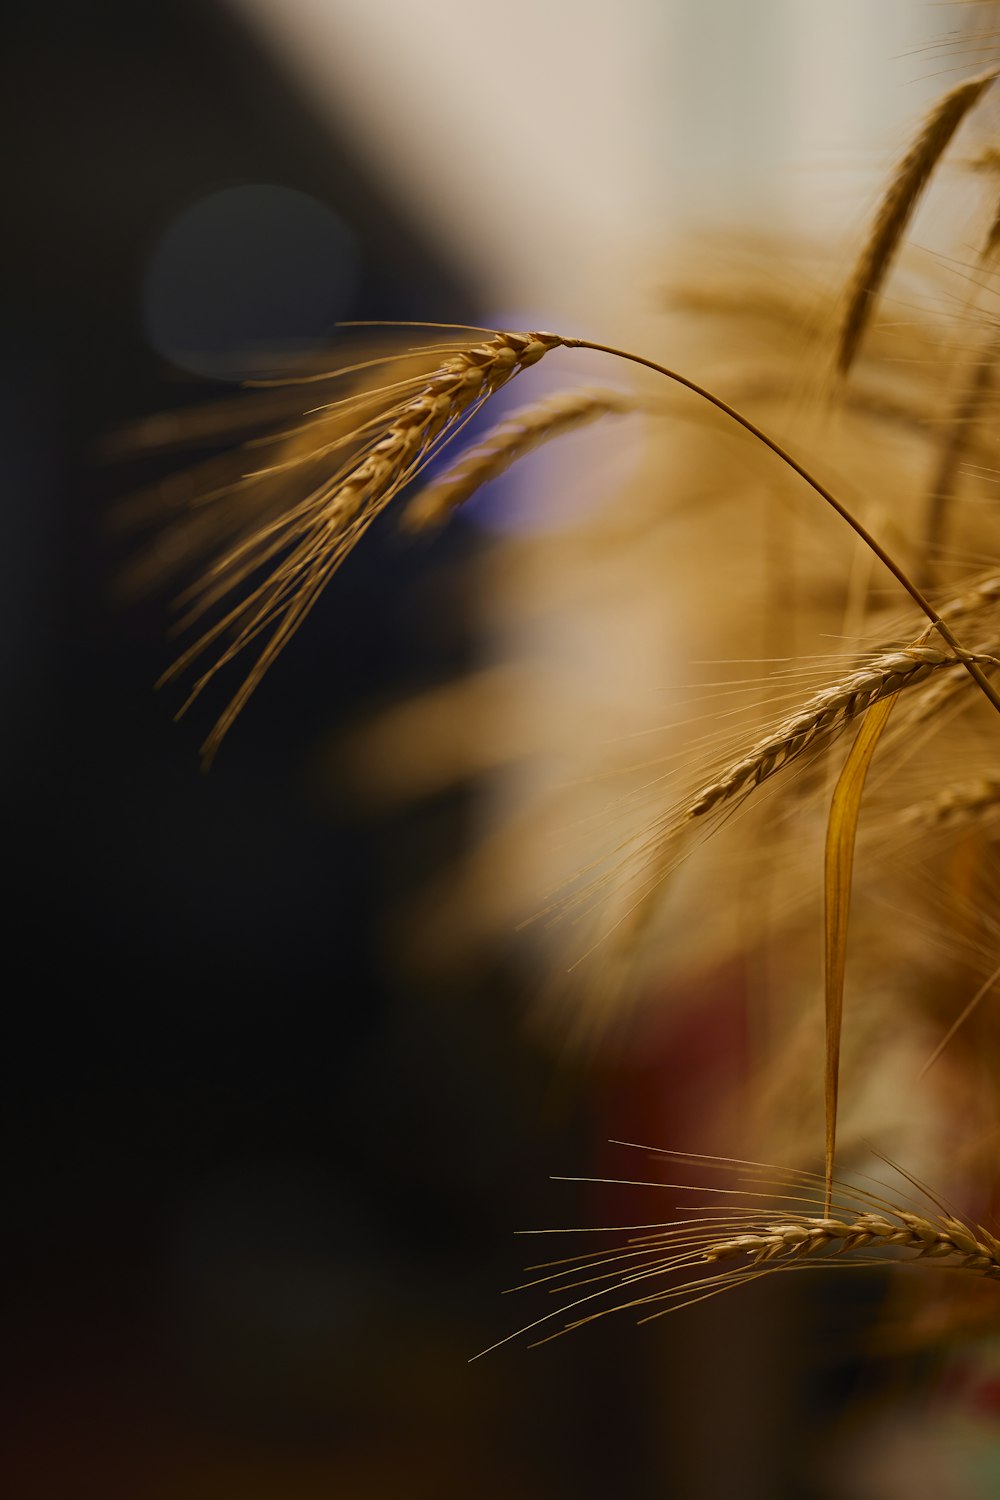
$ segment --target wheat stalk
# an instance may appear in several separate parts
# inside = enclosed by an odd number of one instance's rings
[[[933,172],[959,125],[1000,71],[993,68],[957,85],[937,101],[900,164],[882,199],[871,231],[847,287],[846,309],[841,327],[837,355],[837,365],[842,374],[849,370],[872,312],[875,300],[918,201]]]

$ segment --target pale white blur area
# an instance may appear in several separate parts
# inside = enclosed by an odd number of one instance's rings
[[[315,105],[348,132],[373,169],[428,235],[440,239],[495,306],[544,308],[552,322],[578,317],[622,284],[637,243],[645,242],[657,216],[657,198],[650,193],[658,155],[655,58],[664,48],[664,8],[650,0],[615,6],[603,0],[471,0],[422,0],[237,0],[299,77]]]
[[[829,258],[812,262],[812,287],[830,293],[844,278],[886,174],[932,99],[983,64],[959,34],[968,8],[910,0],[339,0],[234,0],[321,113],[325,113],[427,237],[438,240],[478,292],[483,317],[504,325],[546,327],[621,344],[710,380],[720,358],[703,331],[667,312],[667,288],[725,267],[725,257],[699,249],[696,233],[723,231],[738,250],[754,243],[758,287],[790,274],[767,254],[765,235],[785,244],[803,236]],[[774,461],[724,432],[707,442],[683,422],[653,431],[631,416],[565,440],[513,471],[522,514],[558,491],[550,525],[503,531],[475,583],[487,675],[433,710],[438,744],[466,750],[453,771],[493,769],[492,794],[482,802],[483,842],[450,886],[429,894],[416,922],[428,957],[514,927],[545,891],[631,833],[653,798],[670,796],[653,727],[690,713],[692,659],[723,660],[702,676],[728,677],[727,659],[774,655],[765,602],[765,574],[799,522],[816,578],[855,555],[795,485],[763,527],[760,510],[699,508],[699,484],[719,486],[718,456],[734,494],[767,504],[776,485]],[[706,887],[681,875],[670,895],[676,917],[661,955],[689,974],[712,941],[721,955],[737,946],[748,915],[732,897],[742,872],[729,869],[710,894],[717,927],[705,938]],[[517,382],[510,405],[577,381],[632,385],[634,372],[586,353],[562,352]],[[594,933],[563,928],[554,939],[582,952]],[[919,214],[912,229],[917,244],[933,244],[934,226]],[[684,486],[691,503],[683,520],[665,516]],[[949,235],[964,225],[962,199],[945,223]],[[831,444],[838,475],[850,468],[850,453]],[[550,929],[536,923],[529,937],[545,946]],[[482,721],[484,744],[470,743],[470,726]],[[447,730],[450,714],[461,716],[461,740]],[[733,610],[754,605],[734,630]]]
[[[436,235],[474,276],[487,301],[500,308],[537,308],[556,327],[568,319],[589,328],[646,309],[650,255],[692,224],[755,223],[838,235],[855,226],[860,207],[902,139],[901,130],[966,62],[969,51],[946,45],[960,8],[917,0],[646,0],[256,0],[229,0],[252,21],[321,112],[350,134],[371,167],[430,235]]]

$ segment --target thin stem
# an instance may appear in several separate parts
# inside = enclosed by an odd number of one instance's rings
[[[650,359],[615,347],[577,338],[561,338],[563,347],[588,349],[636,363],[666,377],[704,399],[742,427],[771,451],[815,490],[837,514],[847,523],[904,588],[948,644],[995,709],[1000,713],[1000,695],[917,586],[856,517],[818,480],[780,444],[745,416],[714,393],[687,377]]]

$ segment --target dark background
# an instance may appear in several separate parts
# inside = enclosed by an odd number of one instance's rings
[[[208,777],[197,752],[224,693],[175,726],[180,689],[151,690],[174,654],[164,597],[119,605],[115,583],[128,549],[107,520],[115,499],[177,466],[176,456],[105,460],[108,435],[145,414],[196,405],[233,388],[182,374],[151,346],[142,308],[147,269],[172,222],[206,195],[251,182],[291,187],[334,209],[353,236],[357,268],[347,305],[295,304],[292,331],[334,338],[333,317],[485,317],[470,277],[406,223],[338,137],[310,116],[288,81],[226,9],[213,3],[60,3],[8,8],[0,51],[0,117],[5,144],[0,453],[6,530],[0,562],[6,1015],[4,1238],[13,1255],[4,1335],[17,1495],[316,1497],[559,1496],[794,1493],[796,1402],[808,1389],[789,1330],[793,1295],[640,1329],[616,1319],[535,1352],[517,1343],[470,1367],[467,1357],[547,1308],[497,1296],[533,1255],[512,1237],[519,1227],[647,1217],[641,1204],[546,1180],[548,1172],[635,1171],[596,1146],[608,1134],[658,1140],[671,1119],[665,1036],[653,1036],[641,1062],[562,1066],[526,1032],[520,986],[503,951],[461,980],[418,981],[394,950],[386,914],[464,844],[475,786],[390,818],[362,820],[322,773],[318,749],[375,705],[446,679],[474,658],[459,592],[446,629],[425,603],[483,543],[458,525],[432,549],[404,545],[389,526],[375,528],[247,710]],[[688,1057],[716,1067],[720,1040],[710,1025],[687,1039]]]

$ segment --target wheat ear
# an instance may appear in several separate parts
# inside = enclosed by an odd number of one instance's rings
[[[845,312],[841,327],[837,353],[837,365],[842,374],[849,370],[871,315],[875,300],[921,195],[959,125],[997,76],[1000,69],[993,68],[957,85],[936,102],[900,164],[882,199],[870,234],[847,287]]]
[[[956,657],[920,640],[902,648],[886,647],[862,667],[828,685],[765,736],[761,738],[711,782],[702,787],[684,807],[682,820],[700,817],[772,777],[815,744],[819,738],[839,730],[878,701],[898,692],[910,689],[956,664]],[[977,622],[995,610],[1000,599],[1000,577],[989,574],[941,606],[940,617],[945,622]],[[985,650],[969,654],[974,661],[989,669],[995,666],[995,659]]]
[[[710,782],[702,787],[685,806],[683,816],[690,821],[712,811],[768,780],[817,743],[818,738],[836,732],[880,700],[916,686],[935,673],[956,665],[955,657],[937,647],[918,643],[878,655],[862,668],[837,681],[809,699],[802,709],[782,722]]]
[[[542,1342],[615,1312],[639,1309],[645,1322],[771,1274],[820,1266],[885,1266],[885,1254],[936,1265],[1000,1280],[1000,1241],[985,1229],[953,1215],[907,1173],[901,1173],[934,1205],[931,1213],[899,1204],[880,1183],[872,1182],[873,1191],[853,1184],[835,1183],[836,1199],[830,1211],[821,1211],[823,1179],[813,1173],[750,1162],[655,1151],[650,1154],[693,1166],[701,1173],[722,1172],[750,1185],[710,1187],[627,1178],[578,1179],[708,1196],[688,1202],[671,1221],[584,1231],[602,1235],[601,1249],[540,1263],[527,1269],[538,1274],[515,1289],[543,1287],[558,1298],[571,1291],[581,1293],[499,1342],[551,1325],[534,1342]],[[602,1238],[610,1233],[628,1236],[617,1241]],[[566,1230],[534,1233],[578,1233]]]
[[[366,440],[360,452],[278,521],[265,527],[226,555],[211,572],[208,582],[217,581],[209,597],[218,598],[277,556],[282,559],[272,573],[179,659],[169,675],[183,669],[222,634],[234,629],[236,637],[194,687],[185,709],[220,668],[267,630],[270,637],[249,674],[202,747],[209,760],[270,665],[313,606],[328,581],[376,517],[423,467],[435,449],[466,416],[514,377],[561,342],[556,336],[542,333],[497,332],[491,339],[451,351],[431,374],[398,383],[405,394],[351,435]]]
[[[751,1269],[767,1262],[800,1260],[809,1255],[838,1255],[864,1248],[896,1247],[917,1250],[917,1258],[951,1258],[957,1261],[957,1268],[980,1272],[993,1279],[1000,1279],[1000,1243],[980,1227],[974,1228],[950,1217],[928,1218],[896,1207],[885,1213],[865,1212],[853,1218],[795,1216],[779,1223],[766,1223],[727,1239],[713,1241],[705,1247],[703,1257],[709,1264],[746,1255]]]
[[[642,404],[638,399],[617,391],[586,388],[561,392],[520,409],[488,432],[483,439],[466,450],[446,473],[422,489],[406,508],[402,520],[405,529],[415,531],[439,525],[480,488],[503,473],[522,456],[554,438],[575,430],[608,414],[622,414],[639,409]]]

